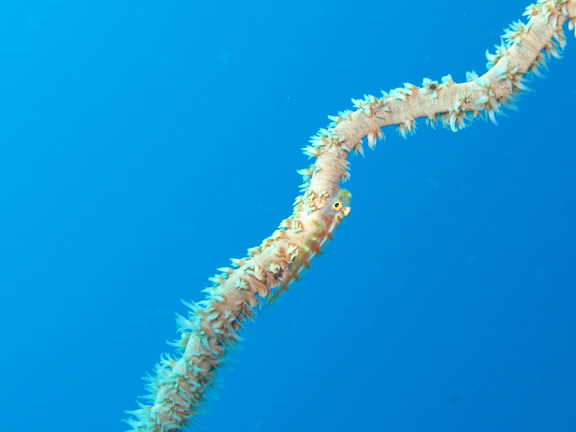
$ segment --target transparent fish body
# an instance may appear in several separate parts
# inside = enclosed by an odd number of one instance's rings
[[[313,222],[315,226],[311,234],[301,246],[297,256],[288,268],[281,284],[270,300],[272,304],[284,291],[288,290],[290,285],[295,281],[299,281],[301,277],[305,275],[313,263],[322,253],[333,238],[334,234],[344,219],[350,212],[351,193],[345,189],[341,189],[332,201],[328,202],[318,210],[320,217],[315,219]]]

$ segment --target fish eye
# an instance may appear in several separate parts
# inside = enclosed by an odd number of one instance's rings
[[[342,201],[335,201],[332,206],[332,208],[334,211],[338,211],[342,210],[343,206]]]

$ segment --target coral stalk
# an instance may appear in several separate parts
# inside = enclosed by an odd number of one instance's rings
[[[323,249],[344,217],[349,213],[349,193],[340,189],[340,182],[349,179],[349,154],[363,151],[364,138],[371,149],[377,141],[384,138],[383,127],[396,125],[402,137],[414,133],[417,119],[424,118],[433,126],[439,123],[455,131],[464,128],[476,117],[486,117],[495,122],[495,115],[513,102],[516,95],[524,90],[527,74],[539,75],[539,70],[551,56],[559,58],[566,43],[563,27],[568,22],[569,30],[576,30],[576,0],[541,0],[526,9],[527,23],[515,22],[502,36],[503,41],[494,54],[488,54],[488,71],[482,76],[469,72],[465,83],[455,83],[450,75],[438,81],[424,79],[421,87],[411,84],[383,93],[382,97],[367,96],[363,99],[353,100],[356,110],[342,112],[331,118],[332,124],[326,129],[320,129],[303,152],[316,160],[309,168],[298,171],[304,177],[303,194],[296,199],[293,215],[281,222],[279,228],[259,246],[249,249],[247,258],[232,260],[233,268],[223,268],[211,279],[213,286],[207,289],[207,299],[194,304],[187,304],[191,310],[188,317],[178,317],[178,324],[181,337],[175,344],[178,351],[176,357],[165,355],[157,366],[154,375],[148,378],[149,404],[142,404],[127,422],[135,431],[174,432],[182,430],[198,412],[228,350],[240,340],[239,334],[245,321],[251,320],[263,303],[276,297],[289,286]]]

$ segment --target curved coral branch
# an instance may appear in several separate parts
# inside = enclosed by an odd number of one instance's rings
[[[469,121],[478,116],[485,115],[495,123],[495,114],[507,105],[513,103],[515,96],[524,89],[525,78],[528,73],[539,74],[539,70],[551,56],[560,58],[560,53],[566,43],[563,27],[568,20],[570,30],[574,30],[576,23],[576,0],[541,0],[536,4],[530,5],[523,14],[530,17],[527,24],[515,22],[505,32],[502,43],[494,54],[487,53],[488,71],[480,77],[473,72],[467,74],[468,82],[456,84],[450,75],[443,77],[439,82],[424,78],[422,88],[408,83],[401,88],[394,89],[379,98],[368,96],[360,100],[353,100],[357,110],[343,112],[332,118],[333,122],[328,129],[321,129],[305,152],[318,157],[311,170],[314,174],[310,180],[310,189],[315,190],[325,190],[332,194],[338,189],[340,181],[344,181],[350,176],[342,167],[347,166],[347,158],[351,151],[363,152],[362,142],[365,137],[369,146],[373,148],[378,139],[384,139],[382,128],[397,124],[399,133],[404,137],[415,132],[417,119],[424,117],[433,126],[439,122],[455,131],[464,128]]]
[[[252,318],[261,304],[287,285],[320,249],[342,218],[337,212],[342,210],[342,203],[336,206],[340,183],[349,177],[347,157],[353,152],[363,152],[362,142],[366,137],[369,148],[373,148],[378,140],[384,138],[382,128],[396,124],[402,137],[413,133],[416,127],[416,120],[423,117],[433,126],[439,122],[455,131],[466,126],[471,119],[483,115],[495,121],[494,115],[504,106],[513,102],[515,96],[524,89],[525,75],[531,73],[538,75],[538,70],[550,56],[558,57],[566,42],[562,26],[568,21],[570,30],[574,30],[576,22],[576,0],[542,0],[527,8],[528,23],[514,23],[503,36],[504,41],[494,54],[487,54],[489,70],[483,76],[468,73],[468,82],[456,84],[449,75],[436,82],[425,78],[421,88],[409,83],[380,97],[369,96],[353,101],[357,111],[345,111],[336,116],[328,129],[321,129],[304,152],[317,160],[309,168],[299,171],[304,176],[303,195],[297,198],[292,216],[282,222],[279,228],[259,246],[249,249],[247,258],[232,260],[235,268],[223,268],[211,280],[214,286],[207,289],[207,299],[195,304],[188,304],[191,310],[188,317],[179,317],[178,322],[181,338],[175,344],[178,350],[177,357],[164,356],[156,368],[154,376],[148,378],[149,403],[130,413],[135,417],[127,421],[135,431],[178,431],[184,428],[197,413],[207,390],[211,385],[228,349],[238,341],[243,322]]]

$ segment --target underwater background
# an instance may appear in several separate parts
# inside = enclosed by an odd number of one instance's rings
[[[173,352],[164,341],[176,339],[175,313],[187,313],[180,300],[202,300],[210,275],[264,240],[290,212],[302,178],[295,172],[311,163],[300,150],[331,115],[352,107],[350,99],[450,74],[461,83],[467,71],[485,72],[485,51],[499,43],[504,28],[522,16],[527,0],[469,2],[317,1],[33,1],[0,1],[0,429],[4,431],[124,431],[124,410],[137,409],[137,396],[145,394],[142,376],[152,371],[162,352]],[[220,374],[219,385],[193,430],[206,431],[576,431],[576,128],[576,39],[570,33],[564,60],[550,60],[546,79],[535,79],[519,100],[519,111],[507,110],[496,125],[479,119],[464,131],[433,130],[420,120],[416,135],[404,141],[393,128],[384,129],[387,139],[363,157],[352,157],[352,211],[326,252],[309,273],[274,305],[265,307],[243,334],[245,341]]]

